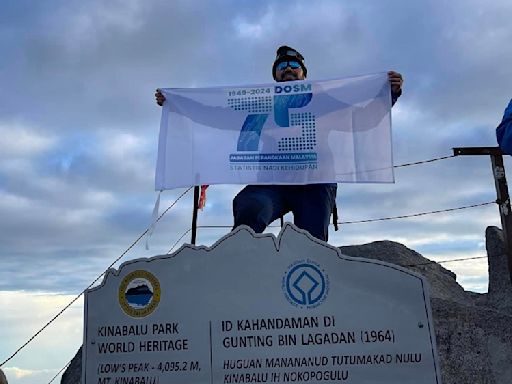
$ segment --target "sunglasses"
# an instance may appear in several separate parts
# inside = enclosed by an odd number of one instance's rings
[[[301,67],[301,65],[296,61],[282,61],[284,62],[280,62],[276,67],[276,69],[281,71],[285,70],[288,66],[293,69],[296,69]]]

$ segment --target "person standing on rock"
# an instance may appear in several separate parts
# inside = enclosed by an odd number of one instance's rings
[[[313,236],[324,241],[328,241],[328,232],[329,220],[335,204],[337,187],[336,183],[320,183],[316,184],[288,185],[249,185],[240,191],[233,201],[233,210],[234,224],[233,229],[241,225],[247,225],[257,233],[262,233],[270,223],[289,212],[293,212],[295,225],[300,228],[306,230]],[[278,47],[272,69],[272,76],[276,82],[283,82],[305,80],[307,75],[307,70],[303,55],[294,48],[285,45]],[[388,76],[391,92],[392,105],[396,102],[402,93],[403,78],[399,72],[389,71]],[[166,98],[158,88],[155,94],[157,104],[162,106]]]

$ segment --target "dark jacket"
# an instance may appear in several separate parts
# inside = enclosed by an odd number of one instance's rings
[[[496,134],[498,143],[502,151],[506,154],[512,155],[512,98],[505,110],[503,118],[496,130]]]

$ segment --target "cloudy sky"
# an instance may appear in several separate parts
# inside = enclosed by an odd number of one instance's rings
[[[157,87],[201,87],[272,82],[271,67],[277,46],[287,44],[297,48],[306,58],[309,80],[320,80],[396,69],[405,77],[404,94],[392,111],[395,165],[451,155],[452,147],[496,145],[494,130],[512,94],[512,61],[510,17],[512,4],[509,0],[393,1],[332,1],[152,0],[101,1],[97,0],[7,0],[0,3],[0,270],[0,362],[4,360],[114,261],[148,227],[155,198],[154,175],[160,112],[152,94]],[[338,194],[339,220],[348,221],[412,214],[492,201],[496,198],[489,157],[459,157],[396,169],[394,185],[340,185]],[[490,205],[451,213],[364,224],[346,224],[329,236],[332,245],[351,245],[386,239],[398,241],[436,261],[485,256],[485,227],[500,224],[497,206]],[[3,367],[11,384],[46,383],[73,357],[82,340],[82,301],[78,302],[31,344]],[[190,226],[192,196],[189,192],[163,219],[154,234],[149,252],[139,243],[121,261],[165,253]],[[200,225],[232,225],[231,200],[242,186],[216,186],[209,188],[207,206],[198,219]],[[444,264],[467,290],[487,291],[486,259]],[[198,244],[211,244],[230,229],[198,229]],[[165,192],[161,198],[163,211],[184,189]]]

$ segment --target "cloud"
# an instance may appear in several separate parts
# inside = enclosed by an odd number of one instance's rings
[[[19,122],[12,122],[10,123],[4,122],[0,124],[0,135],[2,139],[0,142],[0,157],[6,159],[33,157],[45,152],[53,148],[57,140],[54,136],[42,135],[35,129],[24,125]]]
[[[17,379],[21,379],[29,377],[45,376],[49,374],[53,374],[57,373],[52,370],[45,369],[41,370],[31,370],[23,369],[16,367],[7,367],[9,368],[5,368],[6,376],[13,376]]]
[[[81,344],[82,332],[83,300],[80,300],[37,337],[2,368],[6,374],[10,384],[34,384],[49,381],[71,358]],[[3,361],[14,352],[49,320],[75,297],[70,295],[58,295],[44,292],[0,291],[0,306],[4,309],[0,318],[0,338],[2,342],[0,349],[0,360]]]

